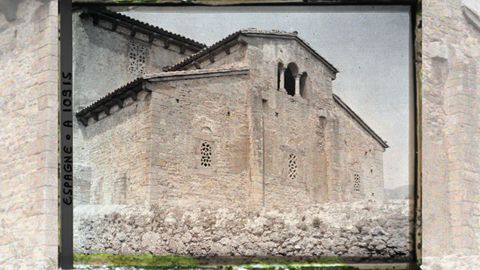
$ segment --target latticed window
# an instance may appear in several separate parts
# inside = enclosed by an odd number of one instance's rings
[[[354,192],[360,192],[360,175],[358,173],[354,173],[354,179],[353,188]]]
[[[211,144],[207,142],[203,142],[201,146],[200,152],[201,156],[201,166],[204,167],[209,167],[211,166],[212,156],[212,148]]]
[[[146,61],[147,53],[147,48],[141,44],[131,41],[129,45],[128,58],[129,56],[129,64],[128,69],[130,73],[136,77],[138,77],[144,74],[145,70]]]
[[[289,178],[293,180],[297,178],[297,157],[295,154],[291,154],[289,155],[288,166],[288,174]]]

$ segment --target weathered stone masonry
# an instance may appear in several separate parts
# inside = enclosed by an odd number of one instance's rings
[[[184,37],[130,18],[121,14],[102,9],[81,9],[75,9],[73,18],[74,70],[74,104],[75,110],[80,110],[94,101],[106,95],[110,91],[126,84],[145,73],[150,73],[159,70],[166,64],[172,64],[204,47],[204,45]],[[114,182],[122,186],[132,174],[136,176],[134,182],[146,184],[147,170],[144,165],[142,172],[134,173],[136,165],[137,161],[129,155],[123,156],[124,163],[119,162],[118,167],[126,166],[121,170],[106,165],[105,161],[111,159],[111,151],[115,146],[107,151],[99,146],[106,146],[112,142],[108,140],[115,137],[118,132],[124,132],[122,138],[129,138],[133,131],[129,131],[116,127],[113,122],[110,129],[106,128],[108,124],[103,129],[106,136],[102,139],[95,139],[89,147],[83,142],[84,137],[89,138],[93,136],[82,129],[80,121],[74,121],[75,178],[77,191],[75,194],[77,203],[89,203],[91,197],[96,203],[104,200],[100,197],[105,197],[105,203],[114,201],[115,195],[101,196],[103,190],[102,186],[105,185],[105,190],[111,190],[111,184],[90,184],[91,177],[104,177],[116,179]],[[98,173],[104,169],[92,170],[91,162],[100,161],[99,166],[110,172]],[[128,146],[128,140],[120,144],[133,153],[135,149]],[[123,127],[127,127],[132,123],[147,123],[129,120]],[[91,160],[93,154],[98,154]],[[119,189],[126,191],[127,187]],[[136,142],[136,146],[143,145]],[[116,203],[125,201],[121,199]],[[138,203],[139,199],[133,200]],[[126,172],[127,167],[130,172]]]
[[[423,199],[422,248],[426,269],[478,269],[480,253],[480,204],[478,198],[480,187],[480,149],[478,145],[480,134],[479,84],[480,72],[479,64],[480,60],[480,7],[478,1],[465,0],[435,1],[423,1],[423,46],[422,95],[423,151],[422,158],[423,174],[422,183]],[[448,255],[452,255],[441,260],[440,258]]]
[[[57,1],[46,1],[25,0],[21,1],[1,1],[0,6],[0,83],[1,87],[0,104],[0,268],[8,270],[27,269],[53,269],[57,268],[58,236],[58,137],[58,12]]]
[[[161,202],[166,205],[184,207],[204,205],[210,207],[227,205],[244,209],[294,207],[329,201],[346,201],[366,199],[383,202],[383,152],[388,145],[338,97],[333,94],[331,80],[335,79],[336,69],[294,33],[275,31],[241,30],[208,47],[200,49],[201,45],[183,37],[175,36],[179,51],[171,52],[170,46],[155,46],[154,34],[143,40],[138,35],[151,27],[112,12],[97,10],[81,10],[78,14],[75,40],[80,48],[75,60],[78,91],[75,106],[80,109],[78,113],[76,148],[78,196],[78,202],[98,204],[137,204]],[[106,67],[102,50],[112,45],[108,36],[123,47],[107,50],[106,54],[115,53],[107,59],[116,71],[106,71],[110,85],[114,86],[116,77],[125,85],[105,95],[106,89],[99,90],[83,72],[98,72]],[[192,48],[193,43],[199,51],[175,64],[171,60],[187,52],[184,47]],[[143,72],[152,73],[126,84],[122,75],[137,76]],[[100,54],[95,57],[85,57],[82,51],[86,48]],[[163,58],[153,59],[149,57],[155,50],[159,55],[169,53]],[[140,42],[138,46],[125,46],[133,42]],[[165,66],[160,74],[158,66]],[[145,52],[141,46],[149,46]]]
[[[163,205],[153,205],[146,207],[118,205],[81,205],[76,208],[74,241],[76,252],[93,253],[103,252],[128,254],[150,252],[154,254],[173,254],[214,258],[218,256],[224,257],[265,256],[309,257],[314,256],[337,256],[349,261],[367,260],[392,261],[398,262],[412,260],[412,240],[410,232],[410,220],[407,201],[380,205],[365,201],[329,203],[290,210],[263,209],[251,212],[223,207],[215,208],[194,208],[186,211],[177,207],[167,207]]]

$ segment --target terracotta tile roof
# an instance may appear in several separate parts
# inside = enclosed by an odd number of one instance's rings
[[[238,39],[238,37],[242,35],[247,36],[255,36],[271,38],[288,38],[296,40],[317,58],[333,71],[331,72],[337,73],[338,71],[334,66],[316,52],[309,44],[299,37],[296,32],[287,32],[283,31],[273,30],[268,31],[253,28],[247,29],[240,30],[231,34],[219,41],[211,45],[171,66],[165,67],[163,71],[172,71],[179,70],[190,64],[195,61],[212,53],[218,49],[229,45],[229,43],[233,41]]]
[[[333,98],[335,102],[351,116],[359,125],[377,141],[383,148],[387,148],[389,147],[386,141],[385,141],[377,134],[349,107],[344,101],[340,99],[337,95],[333,94]]]
[[[196,51],[198,51],[206,47],[206,45],[202,43],[196,41],[192,39],[169,31],[164,29],[133,18],[126,15],[109,10],[104,8],[94,7],[87,7],[83,9],[82,16],[96,16],[101,19],[103,19],[114,22],[122,22],[125,24],[136,27],[136,29],[142,29],[148,32],[152,32],[156,34],[176,41],[187,45]]]

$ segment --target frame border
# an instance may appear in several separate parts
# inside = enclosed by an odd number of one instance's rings
[[[65,84],[72,88],[72,23],[71,18],[72,5],[149,6],[251,6],[261,5],[266,6],[372,6],[410,6],[411,38],[410,42],[411,48],[411,83],[413,98],[412,102],[414,127],[413,156],[413,192],[412,196],[413,206],[413,242],[414,246],[413,259],[412,263],[373,263],[351,264],[351,266],[361,269],[399,269],[398,267],[406,269],[419,269],[422,262],[422,157],[422,124],[421,120],[422,110],[421,104],[422,90],[421,80],[422,68],[422,0],[59,0],[61,57],[60,62],[60,69],[62,81],[60,85],[60,120],[59,124],[60,136],[60,149],[59,174],[61,178],[59,182],[61,191],[60,202],[60,231],[59,264],[62,269],[73,269],[73,208],[72,203],[68,204],[64,201],[73,198],[72,191],[72,172],[65,169],[68,159],[72,160],[72,127],[65,126],[65,121],[72,121],[73,112],[64,105],[66,99],[72,99],[63,95],[61,90],[64,85],[64,75],[70,74],[70,82]],[[71,151],[65,151],[69,146]],[[65,193],[65,187],[70,190]]]
[[[60,241],[58,257],[58,261],[60,269],[73,269],[73,132],[73,112],[72,95],[73,91],[72,54],[72,0],[61,0],[58,7],[59,9],[60,33],[60,59],[59,78],[61,82],[59,84],[59,136],[59,199],[59,235]]]

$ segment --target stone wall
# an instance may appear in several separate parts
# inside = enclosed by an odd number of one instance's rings
[[[58,181],[58,153],[57,135],[58,118],[58,12],[57,1],[44,1],[27,0],[23,1],[1,1],[0,8],[0,80],[1,89],[0,102],[0,255],[1,269],[57,269],[58,238],[58,201],[57,197]]]
[[[149,188],[149,176],[151,148],[152,116],[150,104],[151,96],[148,92],[142,91],[138,97],[138,102],[128,98],[124,103],[123,109],[119,109],[117,105],[112,108],[109,116],[102,113],[96,122],[92,117],[88,126],[81,126],[82,138],[82,149],[78,148],[78,154],[89,158],[78,162],[83,165],[83,177],[87,171],[89,179],[84,179],[78,176],[76,178],[84,180],[74,184],[78,188],[76,204],[86,203],[99,204],[142,204],[148,200]],[[77,165],[78,172],[80,173],[81,166]]]
[[[412,256],[411,227],[409,221],[407,201],[399,201],[381,206],[372,205],[365,201],[354,203],[330,203],[291,210],[267,210],[247,212],[238,209],[220,208],[199,208],[186,210],[177,207],[173,208],[157,205],[139,208],[131,206],[80,206],[75,209],[74,240],[76,252],[87,253],[107,252],[112,253],[142,253],[186,255],[198,257],[243,257],[247,256],[288,257],[338,256],[347,260],[362,260],[403,261],[411,260]]]
[[[285,68],[290,63],[295,63],[298,68],[298,73],[307,72],[307,87],[311,93],[306,93],[308,103],[312,106],[318,109],[333,109],[332,90],[332,81],[336,76],[328,67],[309,52],[298,42],[292,39],[278,39],[255,37],[245,38],[248,43],[248,48],[247,57],[252,73],[255,77],[253,79],[255,87],[261,90],[261,95],[267,99],[275,93],[273,90],[278,90],[278,64],[282,63]]]
[[[332,188],[341,191],[343,201],[357,200],[363,198],[382,202],[384,198],[383,163],[383,154],[386,150],[340,106],[336,106],[335,112],[335,119],[336,123],[334,125],[339,127],[335,133],[335,138],[331,138],[338,142],[337,147],[341,147],[338,152],[341,157],[342,162],[338,162],[340,175],[339,179]],[[333,162],[332,166],[335,166]]]
[[[259,153],[252,157],[257,160],[258,174],[265,175],[265,187],[267,195],[269,184],[275,194],[282,194],[282,200],[271,204],[282,205],[284,200],[293,205],[308,202],[355,200],[365,198],[383,201],[383,149],[367,132],[360,130],[359,125],[352,122],[354,120],[337,109],[332,96],[332,82],[335,78],[334,72],[325,64],[315,57],[296,41],[291,39],[272,39],[257,37],[245,38],[247,45],[247,57],[252,76],[252,98],[257,99],[250,102],[252,113],[256,123],[251,125],[255,128],[252,134],[253,142],[258,144],[254,149]],[[299,74],[307,73],[303,95],[288,96],[282,86],[278,91],[278,66],[280,62],[285,67],[290,63],[295,63]],[[288,161],[286,157],[292,153],[298,155],[299,182],[286,180]],[[357,197],[351,196],[352,167],[357,166],[363,180],[362,191]],[[346,140],[351,141],[350,145],[343,144]],[[301,200],[294,194],[302,194]],[[359,163],[353,165],[355,159]]]
[[[328,201],[327,185],[325,140],[324,126],[322,121],[319,117],[315,107],[301,97],[292,97],[283,90],[270,89],[273,94],[269,94],[270,99],[264,100],[261,108],[263,113],[255,121],[264,126],[261,135],[263,142],[263,169],[265,185],[265,206],[270,207],[282,208],[287,206],[295,206],[306,205],[322,201]]]
[[[122,129],[129,129],[125,133],[138,131],[136,124],[146,128],[147,122],[136,119],[118,128],[118,117],[101,119],[93,127],[78,127],[75,143],[77,165],[76,176],[79,190],[84,193],[102,192],[95,182],[114,182],[121,178],[129,178],[127,186],[138,180],[142,185],[137,189],[145,191],[143,187],[149,186],[149,194],[143,201],[163,201],[169,205],[212,204],[222,205],[226,203],[241,206],[282,208],[287,206],[292,207],[333,200],[347,200],[374,199],[381,202],[383,198],[383,148],[349,116],[334,105],[331,87],[334,71],[317,58],[290,35],[288,39],[249,37],[231,48],[230,53],[216,57],[209,67],[222,66],[223,70],[230,70],[236,63],[231,61],[249,62],[249,77],[205,75],[206,79],[187,77],[197,71],[216,69],[198,69],[171,73],[174,78],[165,81],[151,77],[152,101],[151,140],[150,144],[151,156],[147,153],[142,154],[142,166],[134,165],[134,159],[128,161],[128,166],[111,169],[105,164],[117,164],[117,160],[131,159],[132,155],[126,158],[119,156],[128,152],[114,151],[118,146],[131,149],[135,154],[139,147],[125,136],[114,136]],[[289,96],[283,86],[278,89],[278,64],[296,63],[299,74],[306,74],[303,93]],[[83,130],[89,131],[91,138],[103,138],[100,143],[90,140]],[[145,170],[141,175],[134,173],[129,177],[127,167],[137,171]],[[208,164],[202,164],[203,152],[208,151]],[[87,178],[93,179],[90,189]],[[110,133],[102,132],[106,125]],[[352,192],[354,184],[358,192]],[[132,185],[130,194],[136,189]],[[76,196],[80,200],[86,200],[81,196]],[[138,198],[131,202],[140,203]],[[124,117],[135,116],[128,113]]]
[[[75,112],[99,99],[108,93],[147,73],[155,73],[160,72],[164,66],[170,65],[194,52],[188,49],[181,53],[179,47],[174,45],[165,49],[162,41],[155,39],[150,43],[147,36],[141,33],[137,33],[134,38],[130,36],[130,30],[122,26],[118,26],[116,31],[111,31],[112,24],[104,20],[99,20],[95,26],[91,17],[80,17],[84,9],[78,9],[73,14],[73,40],[74,100],[74,108]],[[88,203],[90,199],[90,193],[94,192],[96,181],[108,175],[114,177],[106,182],[117,181],[123,182],[128,181],[118,179],[134,179],[133,175],[139,174],[118,168],[103,168],[108,171],[97,172],[92,166],[91,158],[103,164],[112,158],[112,153],[103,152],[97,157],[91,156],[98,151],[103,151],[111,145],[112,141],[108,142],[106,137],[101,145],[89,146],[90,138],[84,138],[86,128],[74,117],[74,184],[76,189],[75,196],[77,204],[82,203]],[[121,133],[122,132],[110,125],[107,134]],[[118,116],[106,121],[109,125],[118,120]],[[93,137],[94,130],[98,129],[99,124],[90,129],[90,136]],[[136,122],[127,121],[127,126],[133,123],[140,124],[148,124],[144,121]],[[122,145],[128,142],[113,141]],[[141,57],[145,57],[144,62],[140,63]],[[149,180],[138,180],[134,181],[144,182]],[[130,197],[136,191],[131,190]],[[131,197],[136,202],[140,199]],[[130,54],[136,55],[133,60]],[[93,147],[97,147],[96,151],[92,151]],[[135,170],[141,170],[138,166]],[[133,165],[128,167],[133,169]],[[135,151],[135,147],[131,149]]]
[[[129,29],[119,26],[116,32],[109,30],[112,25],[102,20],[95,26],[91,17],[81,18],[82,9],[73,13],[73,43],[75,99],[75,110],[78,111],[81,106],[86,106],[114,90],[144,74],[161,72],[163,67],[175,63],[193,53],[188,49],[182,54],[177,46],[172,45],[168,49],[163,47],[163,42],[156,39],[151,43],[147,42],[148,38],[140,33],[133,38],[130,34]],[[136,59],[142,54],[145,58],[143,73],[138,68],[132,71],[130,54],[136,55]]]
[[[460,262],[469,256],[478,256],[480,249],[480,202],[478,198],[480,187],[480,150],[479,146],[480,136],[480,95],[479,91],[480,59],[480,7],[478,1],[464,0],[441,1],[427,0],[423,2],[423,26],[422,115],[422,164],[423,168],[422,185],[423,196],[422,239],[424,262],[431,267],[425,269],[438,269],[442,265],[447,269],[453,269],[455,260]],[[444,260],[435,266],[431,264],[432,258],[446,256],[451,255],[448,259],[449,263]],[[478,259],[470,261],[472,269],[478,269]]]
[[[232,204],[243,208],[248,205],[250,190],[248,158],[250,141],[248,132],[249,122],[247,111],[246,100],[248,89],[248,75],[229,75],[185,80],[181,78],[164,82],[152,83],[152,106],[153,116],[152,125],[153,129],[151,146],[153,150],[151,168],[151,188],[150,193],[153,201],[161,201],[165,204],[178,206],[201,205],[214,205],[219,206]]]
[[[245,44],[239,43],[230,47],[228,53],[226,51],[222,51],[215,54],[213,63],[208,57],[205,59],[200,59],[197,61],[199,65],[202,69],[207,69],[223,67],[234,65],[246,65],[247,63],[246,53],[247,47]],[[197,68],[193,65],[187,68],[191,70]]]

